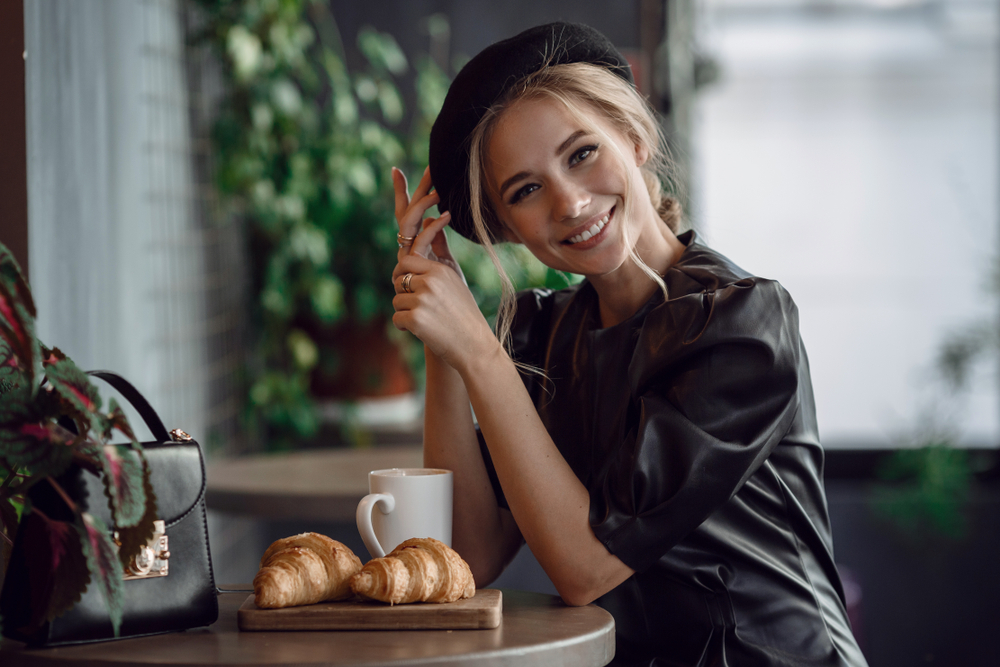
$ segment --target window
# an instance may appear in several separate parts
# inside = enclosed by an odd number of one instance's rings
[[[969,392],[954,392],[938,380],[934,362],[946,338],[975,324],[998,322],[998,293],[988,285],[997,268],[997,8],[994,2],[910,2],[903,0],[810,3],[796,0],[708,0],[701,5],[702,44],[719,63],[721,78],[700,95],[695,143],[695,221],[707,242],[753,273],[781,281],[799,304],[802,335],[810,356],[821,434],[827,447],[893,446],[930,423],[952,429],[961,444],[996,446],[1000,405],[995,354],[976,368]]]

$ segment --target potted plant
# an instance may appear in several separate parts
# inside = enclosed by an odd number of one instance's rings
[[[102,592],[116,635],[122,619],[123,590],[122,570],[153,535],[156,508],[144,455],[121,408],[111,399],[107,411],[102,411],[101,398],[86,374],[58,349],[45,347],[34,335],[35,308],[27,282],[10,252],[0,243],[0,587],[15,539],[23,541],[30,560],[29,576],[32,595],[31,625],[40,625],[70,610],[88,586],[96,586]],[[117,545],[108,526],[72,500],[72,491],[60,484],[60,477],[73,463],[101,476],[117,534]],[[48,485],[61,500],[58,516],[46,512],[31,503],[29,493],[37,485]],[[124,444],[111,444],[111,436],[117,432],[128,441]]]
[[[403,102],[394,80],[408,70],[409,63],[391,36],[365,29],[357,39],[369,65],[365,72],[349,73],[337,28],[326,4],[305,1],[225,3],[203,0],[204,36],[223,64],[227,90],[218,110],[213,136],[215,180],[229,213],[245,222],[251,261],[254,320],[258,337],[251,373],[250,406],[262,416],[269,429],[268,446],[281,449],[316,434],[318,423],[313,401],[317,395],[342,397],[356,390],[347,380],[356,374],[351,362],[362,354],[344,354],[344,345],[362,339],[373,347],[367,356],[379,359],[388,369],[380,372],[392,382],[374,382],[367,394],[411,391],[415,384],[396,341],[386,337],[391,289],[386,278],[395,262],[396,247],[389,168],[410,164],[409,144],[398,128],[404,118]],[[429,64],[421,64],[418,77],[442,76]]]
[[[396,225],[390,167],[401,167],[415,183],[427,163],[428,134],[450,84],[447,72],[430,57],[416,58],[413,67],[392,36],[366,27],[356,37],[366,66],[350,72],[338,29],[327,3],[306,0],[226,2],[200,0],[204,21],[200,40],[209,42],[223,66],[226,92],[218,109],[212,141],[215,164],[215,182],[229,215],[239,216],[245,225],[251,259],[254,323],[258,338],[250,374],[249,407],[267,423],[269,449],[285,449],[314,436],[319,428],[316,400],[345,400],[410,392],[418,385],[422,359],[420,342],[391,328],[393,289],[389,277],[397,260]],[[487,315],[495,310],[499,284],[490,261],[472,244],[456,237],[452,247]],[[549,283],[563,287],[568,280],[547,270],[525,252],[511,251],[511,275],[523,287]],[[399,84],[412,75],[416,97],[408,113]],[[443,15],[428,18],[429,33],[442,32]]]

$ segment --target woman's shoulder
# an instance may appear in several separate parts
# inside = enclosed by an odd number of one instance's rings
[[[799,353],[798,310],[790,295],[778,282],[749,273],[720,253],[694,241],[664,277],[669,297],[652,309],[644,319],[637,344],[638,358],[633,369],[639,376],[633,379],[642,384],[663,369],[699,359],[708,359],[718,352],[773,360],[786,359],[796,364]]]
[[[729,304],[744,304],[749,301],[759,306],[766,302],[772,305],[767,312],[778,312],[795,311],[795,304],[786,289],[777,281],[749,272],[721,253],[700,242],[692,231],[680,236],[687,246],[680,259],[669,268],[664,276],[669,296],[660,309],[675,310],[689,308],[702,310],[708,299],[715,306],[725,306]],[[742,309],[733,314],[746,315]]]
[[[688,231],[678,237],[687,247],[678,260],[669,268],[664,276],[669,288],[671,282],[678,283],[677,288],[686,282],[690,284],[683,292],[698,291],[713,291],[737,284],[743,286],[760,282],[774,282],[746,270],[718,251],[702,243],[694,231]]]

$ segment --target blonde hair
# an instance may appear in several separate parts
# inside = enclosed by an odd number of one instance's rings
[[[562,104],[583,127],[601,137],[628,178],[623,209],[627,212],[638,188],[625,165],[628,157],[622,153],[617,144],[586,115],[585,109],[598,114],[626,138],[648,151],[647,161],[641,167],[644,189],[663,222],[675,233],[679,232],[682,224],[681,208],[678,200],[664,192],[663,181],[674,182],[673,164],[669,157],[661,128],[652,109],[631,84],[602,67],[587,63],[545,65],[511,89],[487,111],[470,136],[469,184],[470,210],[476,236],[498,271],[502,286],[501,300],[496,323],[496,335],[510,354],[510,332],[515,310],[514,286],[502,265],[494,245],[506,240],[506,229],[490,204],[489,184],[484,176],[486,172],[487,147],[504,112],[522,100],[550,99]],[[630,258],[655,282],[666,298],[667,290],[662,277],[645,264],[635,251],[634,240],[628,237],[628,225],[623,225]]]

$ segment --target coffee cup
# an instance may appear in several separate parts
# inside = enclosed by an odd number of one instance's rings
[[[369,472],[369,493],[359,503],[356,513],[357,526],[363,542],[373,558],[383,557],[406,539],[432,537],[450,546],[452,535],[452,508],[453,474],[450,470],[431,468],[393,468]]]

